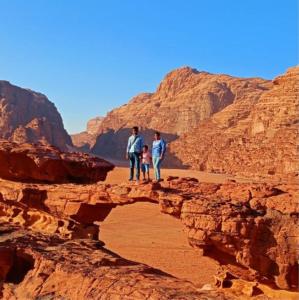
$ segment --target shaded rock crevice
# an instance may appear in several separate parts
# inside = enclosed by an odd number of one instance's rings
[[[0,268],[1,272],[0,277],[0,281],[5,283],[20,284],[24,279],[28,272],[34,268],[34,261],[33,257],[29,254],[20,249],[6,247],[1,245],[0,250]]]

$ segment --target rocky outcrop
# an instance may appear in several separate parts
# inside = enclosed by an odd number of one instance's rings
[[[197,192],[197,197],[183,202],[180,212],[180,217],[185,227],[190,244],[203,250],[205,254],[215,258],[235,277],[263,282],[274,283],[281,289],[298,289],[298,250],[296,246],[298,242],[298,190],[296,186],[278,185],[274,186],[262,184],[239,184],[232,182],[223,185],[207,184],[197,186],[192,183],[189,188]],[[171,181],[170,188],[177,188],[177,184]]]
[[[20,143],[29,142],[29,143],[42,142],[53,145],[63,150],[67,150],[67,145],[72,145],[71,139],[64,128],[62,119],[54,104],[48,100],[46,96],[42,94],[15,86],[6,81],[0,81],[0,138]]]
[[[30,189],[24,189],[16,199],[13,195],[19,191],[9,188],[4,196],[0,195],[0,223],[7,223],[16,225],[28,230],[45,234],[58,234],[63,238],[83,238],[94,239],[98,237],[98,226],[93,225],[87,226],[83,223],[78,222],[69,218],[60,218],[50,213],[44,204],[45,198],[47,194],[45,190]],[[3,187],[1,191],[5,192],[5,187]],[[6,193],[11,191],[12,195]],[[19,201],[12,200],[14,199]]]
[[[144,184],[136,186],[127,184],[115,185],[101,183],[89,185],[75,185],[71,184],[51,185],[13,183],[9,181],[0,181],[0,192],[2,196],[0,203],[0,223],[9,221],[15,225],[26,224],[22,226],[38,232],[40,227],[44,233],[60,233],[60,236],[98,239],[99,225],[115,206],[128,204],[140,201],[153,202],[159,204],[161,211],[181,219],[191,245],[203,250],[204,254],[218,260],[225,270],[231,277],[262,282],[276,286],[283,289],[298,289],[298,283],[298,217],[299,208],[298,204],[299,194],[297,185],[254,183],[256,184],[230,182],[223,184],[199,183],[196,179],[188,178],[183,179],[174,177],[161,184]],[[13,213],[4,207],[13,203],[16,209],[12,209]],[[26,207],[28,213],[22,213]],[[37,217],[39,211],[41,216]]]
[[[20,144],[9,142],[4,140],[0,140],[0,177],[11,180],[33,182],[44,182],[59,183],[66,182],[87,183],[96,182],[100,180],[105,180],[107,173],[113,169],[113,165],[105,160],[96,157],[92,157],[87,154],[79,153],[65,153],[52,146],[40,144]]]
[[[146,93],[140,94],[133,98],[129,103],[111,111],[107,115],[104,119],[100,121],[100,125],[97,130],[97,139],[93,141],[89,141],[91,136],[85,133],[80,136],[73,136],[73,143],[81,148],[84,144],[94,145],[91,149],[93,153],[116,159],[123,159],[126,142],[132,126],[136,125],[142,128],[142,132],[145,137],[146,143],[150,144],[153,138],[153,134],[155,130],[161,131],[165,139],[170,142],[176,139],[177,137],[195,127],[202,121],[209,119],[212,115],[222,110],[233,103],[244,103],[243,106],[251,106],[257,101],[262,93],[270,88],[272,84],[269,81],[257,78],[239,78],[226,75],[217,75],[198,71],[189,67],[184,67],[173,71],[166,75],[155,93]],[[244,108],[243,115],[248,114],[249,108]]]
[[[228,299],[219,291],[199,291],[189,282],[175,278],[167,274],[143,264],[130,261],[120,257],[116,254],[104,248],[102,242],[89,240],[66,240],[56,234],[49,236],[44,234],[31,232],[19,228],[6,225],[0,227],[0,297],[5,300],[30,299],[139,299],[151,299],[155,300],[170,299],[218,299]]]
[[[273,87],[268,91],[262,94],[257,102],[244,110],[243,103],[235,103],[229,106],[190,132],[183,135],[171,145],[171,152],[186,164],[196,169],[222,173],[237,174],[253,177],[259,175],[286,178],[298,174],[299,165],[298,152],[299,140],[298,111],[299,88],[298,90],[299,67],[289,68],[286,74],[278,77],[273,82]]]

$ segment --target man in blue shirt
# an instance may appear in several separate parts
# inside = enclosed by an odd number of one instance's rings
[[[166,144],[165,142],[161,137],[159,132],[156,132],[154,136],[154,139],[152,149],[152,159],[155,177],[155,178],[157,181],[161,181],[160,169],[161,163],[164,158],[166,150]]]
[[[130,176],[129,180],[132,181],[134,177],[134,166],[136,169],[136,180],[138,183],[140,176],[140,160],[142,152],[142,149],[144,144],[142,136],[138,135],[138,127],[134,126],[132,129],[132,135],[129,137],[127,146],[126,157],[130,162]]]

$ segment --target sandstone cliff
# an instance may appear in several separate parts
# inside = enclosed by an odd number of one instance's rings
[[[84,144],[94,145],[91,149],[93,153],[118,159],[123,159],[126,140],[132,126],[136,125],[141,127],[147,143],[151,143],[153,136],[153,132],[157,130],[161,131],[167,141],[170,142],[174,140],[180,135],[197,126],[201,121],[209,119],[213,115],[233,103],[243,107],[241,114],[246,116],[249,112],[250,108],[259,98],[262,93],[271,87],[271,82],[257,78],[239,78],[226,75],[219,75],[202,72],[196,70],[188,67],[183,67],[168,73],[160,84],[155,93],[143,93],[133,98],[129,103],[111,111],[107,115],[101,122],[97,130],[97,138],[93,135],[94,140],[90,140],[91,136],[85,134],[73,137],[74,144],[80,147]]]
[[[62,119],[54,104],[48,100],[46,96],[36,92],[15,86],[6,81],[0,81],[0,138],[22,143],[27,142],[42,142],[54,145],[64,150],[67,148],[67,145],[72,145],[71,139],[64,128]]]
[[[275,175],[283,177],[296,175],[299,169],[298,148],[299,144],[298,133],[298,118],[299,90],[298,86],[299,74],[299,67],[289,68],[286,74],[278,77],[273,82],[273,87],[268,91],[264,92],[255,104],[245,110],[242,102],[232,104],[203,123],[189,133],[183,135],[171,145],[171,151],[186,164],[195,169],[224,173],[239,174],[252,176],[259,175]]]

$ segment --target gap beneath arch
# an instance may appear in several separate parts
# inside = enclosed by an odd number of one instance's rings
[[[187,237],[183,230],[183,226],[180,220],[168,215],[161,213],[157,204],[144,202],[139,202],[122,206],[118,206],[112,210],[105,220],[100,225],[100,239],[105,242],[107,248],[130,260],[141,262],[159,269],[176,277],[186,279],[200,287],[205,284],[210,283],[214,283],[214,275],[217,270],[217,263],[210,258],[201,255],[200,251],[193,248],[188,244]]]

